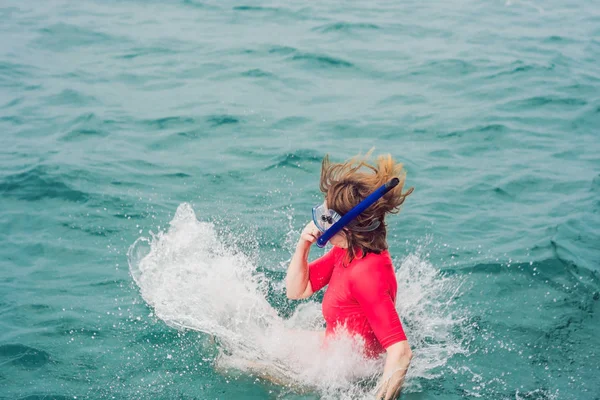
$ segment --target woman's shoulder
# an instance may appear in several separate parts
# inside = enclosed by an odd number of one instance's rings
[[[357,262],[353,266],[350,272],[350,278],[351,286],[354,290],[367,291],[394,290],[396,283],[396,277],[391,258],[388,252],[386,251],[379,253],[369,253],[362,258],[354,261]]]
[[[387,249],[379,253],[369,253],[353,261],[355,274],[368,273],[373,274],[382,273],[386,274],[390,272],[394,273],[391,257]]]
[[[344,254],[346,253],[346,249],[340,247],[334,246],[332,246],[332,249],[330,251],[335,254]]]
[[[333,246],[329,253],[333,258],[337,261],[341,259],[346,256],[347,251],[346,249],[335,246]]]
[[[334,246],[326,254],[334,265],[339,265],[337,264],[342,263],[346,256],[346,249]]]
[[[378,253],[374,253],[372,252],[363,257],[365,263],[378,264],[392,264],[391,256],[388,250],[387,249]]]

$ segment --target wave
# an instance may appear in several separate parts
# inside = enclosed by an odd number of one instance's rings
[[[79,190],[74,188],[52,173],[49,168],[42,166],[36,166],[24,172],[8,175],[4,177],[0,181],[0,196],[12,197],[20,200],[31,201],[35,201],[43,199],[59,199],[71,202],[83,203],[88,201],[90,197],[88,193]]]
[[[381,29],[378,25],[370,23],[362,23],[340,22],[336,22],[323,25],[313,28],[313,31],[316,31],[324,33],[337,32],[342,32],[347,33],[359,31],[366,31],[379,30]]]
[[[17,116],[2,116],[0,119],[1,122],[7,122],[12,124],[15,126],[21,126],[23,123],[23,119]]]
[[[299,53],[301,54],[296,54],[290,59],[293,61],[302,62],[309,66],[321,68],[351,69],[356,68],[354,64],[348,61],[338,58],[326,55],[319,54],[313,53]]]
[[[590,131],[594,131],[596,127],[600,125],[600,106],[595,106],[589,107],[588,105],[588,109],[582,112],[573,122],[573,128],[580,130],[586,129],[590,129]]]
[[[201,9],[218,9],[214,5],[210,5],[205,3],[206,2],[201,2],[193,0],[183,0],[182,4],[183,4],[190,7]]]
[[[240,120],[239,118],[232,115],[224,114],[220,115],[212,115],[208,117],[207,116],[207,120],[213,127],[217,127],[225,125],[237,124],[241,121]]]
[[[485,79],[492,79],[503,76],[509,76],[517,74],[526,74],[530,73],[530,75],[535,76],[540,74],[544,74],[555,69],[554,64],[544,65],[532,64],[526,63],[520,60],[518,60],[505,67],[505,69],[489,76],[485,77]]]
[[[197,124],[197,120],[191,117],[179,116],[172,116],[155,119],[141,121],[146,126],[158,129],[159,130],[168,129],[176,127],[193,126]]]
[[[207,124],[213,127],[217,127],[225,125],[236,124],[241,122],[240,118],[236,116],[228,114],[213,114],[205,117],[204,121],[192,117],[184,116],[172,116],[142,121],[142,124],[146,127],[153,128],[157,130],[162,130],[179,129],[178,135],[196,137],[200,134],[202,137],[202,133],[197,129],[200,127]]]
[[[51,357],[49,353],[43,350],[32,347],[22,344],[4,344],[0,346],[0,365],[7,364],[29,370],[38,369],[51,362]]]
[[[23,103],[24,97],[17,97],[0,106],[0,109],[6,109],[17,106]]]
[[[73,47],[90,46],[99,44],[120,43],[128,42],[125,37],[117,37],[107,33],[94,31],[94,30],[75,25],[63,23],[58,23],[46,27],[39,30],[40,36],[35,42],[36,46],[46,49],[60,52]]]
[[[60,93],[46,97],[44,100],[45,103],[50,106],[62,106],[73,105],[78,107],[89,106],[97,106],[101,104],[95,97],[88,95],[76,90],[68,89],[64,89]]]
[[[502,108],[506,108],[522,110],[522,109],[540,107],[551,105],[554,106],[559,106],[561,110],[571,107],[581,107],[588,104],[585,99],[570,97],[564,97],[545,95],[547,96],[537,96],[511,101],[500,106]]]
[[[54,400],[72,400],[72,399],[77,396],[67,395],[69,396],[59,394],[49,393],[43,392],[45,393],[40,394],[36,394],[28,395],[21,397],[17,398],[20,400],[46,400],[50,398]]]
[[[298,51],[296,48],[288,46],[274,46],[270,48],[269,47],[268,53],[271,54],[279,54],[286,55],[290,54],[295,53]]]
[[[253,69],[247,70],[241,73],[241,75],[246,77],[265,78],[272,78],[274,75],[271,73],[258,68]]]
[[[323,157],[322,153],[309,150],[298,150],[292,153],[287,153],[283,155],[276,157],[275,162],[263,169],[265,171],[277,168],[292,168],[304,170],[303,163],[314,163],[318,162],[320,163]]]
[[[414,68],[410,74],[411,76],[434,75],[444,76],[461,75],[467,75],[476,71],[477,69],[475,63],[460,59],[443,59],[437,60],[428,61]]]
[[[307,8],[301,8],[296,10],[288,8],[267,6],[242,5],[232,7],[232,10],[236,12],[241,12],[249,14],[249,15],[254,14],[260,15],[265,14],[269,14],[273,18],[288,18],[294,20],[305,20],[314,18],[312,14],[307,14]]]
[[[154,46],[155,47],[135,47],[128,49],[125,53],[114,56],[114,58],[119,59],[130,60],[145,57],[153,57],[151,56],[161,57],[170,56],[178,54],[179,52],[171,48]]]
[[[87,139],[91,137],[105,137],[109,135],[108,127],[114,125],[116,121],[110,120],[106,120],[99,118],[95,113],[87,113],[78,116],[68,123],[68,131],[59,138],[59,140],[69,142],[77,140]]]
[[[233,10],[240,11],[278,11],[281,9],[273,7],[253,6],[243,5],[241,6],[235,6],[234,5]]]
[[[22,87],[26,87],[26,79],[34,76],[36,72],[40,72],[38,68],[29,65],[9,62],[5,61],[0,61],[0,87],[13,88]],[[35,86],[36,90],[39,86]]]
[[[488,124],[484,125],[476,126],[475,127],[443,133],[438,134],[438,137],[444,138],[451,137],[461,137],[465,135],[470,135],[482,133],[491,133],[495,135],[505,133],[509,130],[507,126],[502,124]]]
[[[277,120],[270,126],[274,129],[279,129],[283,130],[304,125],[311,122],[311,119],[303,116],[290,116]]]

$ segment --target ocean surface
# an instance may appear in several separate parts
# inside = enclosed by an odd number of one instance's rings
[[[407,169],[407,185],[416,187],[398,215],[388,218],[389,244],[399,281],[398,308],[415,355],[403,399],[600,399],[600,5],[589,1],[521,0],[257,2],[170,0],[11,1],[0,2],[0,382],[0,399],[371,399],[381,365],[358,358],[354,344],[343,337],[328,349],[320,348],[313,333],[323,327],[319,298],[298,302],[286,300],[283,277],[299,233],[322,198],[318,188],[320,162],[326,153],[336,162],[367,151],[392,154]],[[314,248],[311,258],[324,252]]]

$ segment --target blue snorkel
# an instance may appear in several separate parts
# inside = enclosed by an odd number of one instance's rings
[[[388,192],[399,184],[399,178],[393,178],[385,184],[372,193],[343,216],[321,235],[317,240],[317,246],[321,248],[325,246],[330,239],[354,219]]]

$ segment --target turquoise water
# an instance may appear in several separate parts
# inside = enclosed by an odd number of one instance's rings
[[[400,214],[389,219],[389,243],[399,275],[399,309],[416,355],[404,399],[600,399],[600,316],[600,8],[586,1],[321,2],[131,1],[4,2],[0,6],[0,132],[0,397],[9,399],[126,398],[270,399],[369,398],[370,381],[350,379],[358,363],[343,351],[312,366],[297,358],[308,338],[285,336],[284,327],[319,327],[319,303],[286,301],[282,282],[295,239],[318,199],[319,160],[328,152],[335,161],[366,151],[390,152],[405,164],[408,184],[416,187]],[[302,375],[302,382],[272,384],[239,367],[245,357],[278,366],[285,377]]]

